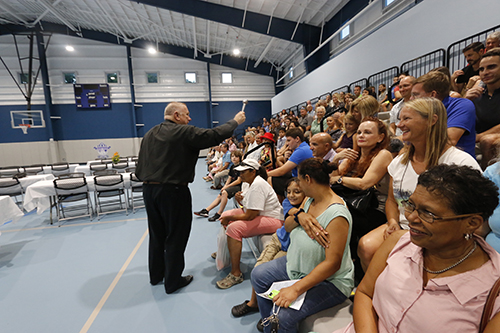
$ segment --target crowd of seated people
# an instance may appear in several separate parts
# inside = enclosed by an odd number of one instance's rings
[[[354,321],[344,332],[353,332],[370,326],[389,332],[392,318],[391,304],[404,296],[403,275],[416,269],[416,283],[437,285],[457,275],[465,277],[489,273],[490,277],[477,286],[478,301],[445,319],[448,323],[460,317],[477,329],[486,292],[500,275],[499,267],[500,235],[500,209],[496,184],[500,187],[500,32],[488,36],[486,47],[474,43],[463,50],[469,66],[452,74],[446,67],[437,68],[419,77],[403,74],[393,79],[400,84],[392,90],[381,84],[376,92],[374,87],[355,87],[354,93],[334,93],[314,104],[309,101],[295,113],[284,110],[269,120],[263,119],[261,126],[247,128],[242,146],[237,145],[241,154],[267,172],[258,177],[259,171],[241,168],[242,157],[233,153],[234,163],[253,177],[247,177],[251,182],[260,176],[259,184],[266,183],[266,193],[273,193],[273,204],[285,209],[285,214],[266,233],[276,232],[271,247],[263,252],[272,254],[259,262],[252,274],[252,298],[231,309],[234,318],[260,311],[259,329],[270,331],[269,319],[275,306],[279,306],[280,332],[296,332],[301,319],[346,300],[355,284],[359,284],[354,301]],[[208,212],[220,204],[218,212],[211,219],[229,227],[234,219],[243,224],[238,233],[227,233],[231,256],[231,274],[217,285],[222,289],[243,281],[240,269],[241,239],[256,233],[245,233],[246,224],[264,211],[264,206],[246,207],[237,212],[223,212],[228,199],[235,195],[240,202],[246,196],[239,186],[246,181],[234,171],[239,168],[224,165],[222,159],[230,150],[234,140],[213,149],[208,162],[214,188],[221,190],[214,202],[199,215],[208,217]],[[404,303],[412,317],[428,309],[429,313],[446,307],[424,288],[422,298],[415,303]],[[274,281],[300,279],[294,286],[283,289],[270,301],[254,294],[266,291]],[[299,295],[307,290],[304,308],[299,311],[287,309]],[[401,261],[405,256],[418,255],[423,271]],[[397,280],[395,293],[391,294],[389,285],[374,283],[378,281]],[[498,326],[500,304],[497,300],[492,319]],[[299,205],[297,195],[285,199],[291,192],[304,193],[306,197]],[[398,318],[403,328],[415,321],[403,316]],[[274,256],[284,244],[282,236],[292,240],[278,256]],[[387,110],[391,115],[383,122],[377,116]],[[369,197],[371,201],[365,206],[352,204]],[[423,321],[418,331],[427,331],[429,323]],[[457,291],[448,287],[443,289],[448,297]]]

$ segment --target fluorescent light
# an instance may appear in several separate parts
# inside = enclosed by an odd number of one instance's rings
[[[151,47],[150,48],[149,46],[148,51],[150,54],[155,54],[157,52],[155,48]]]
[[[64,48],[68,51],[73,52],[74,51],[74,47],[70,45],[68,45]]]
[[[233,50],[233,54],[235,55],[239,55],[240,54],[240,50],[236,48]]]

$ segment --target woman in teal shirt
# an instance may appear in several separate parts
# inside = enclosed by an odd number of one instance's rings
[[[343,200],[332,191],[329,186],[329,174],[333,171],[331,166],[319,158],[311,158],[300,163],[298,174],[300,187],[308,198],[302,209],[292,208],[285,222],[285,229],[290,232],[290,245],[286,256],[261,265],[252,271],[252,285],[257,293],[264,293],[274,282],[301,279],[293,285],[283,289],[274,297],[272,302],[259,296],[258,303],[261,315],[264,319],[270,316],[273,308],[273,302],[281,308],[278,314],[279,320],[279,332],[297,332],[299,323],[308,316],[341,303],[349,296],[354,284],[353,277],[354,269],[348,246],[352,228],[352,221],[351,216]],[[307,292],[300,311],[288,308],[303,292]],[[270,325],[263,329],[269,333]]]

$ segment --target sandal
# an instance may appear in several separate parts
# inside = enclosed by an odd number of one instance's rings
[[[213,259],[216,259],[217,253],[218,252],[214,252],[211,254],[211,258]]]
[[[250,300],[247,300],[241,304],[234,306],[231,311],[234,317],[238,318],[251,313],[258,312],[259,312],[259,308],[257,307],[251,307],[247,305],[249,301]]]
[[[242,283],[244,279],[242,274],[238,277],[235,276],[231,273],[229,273],[225,278],[221,280],[216,283],[218,288],[223,289],[227,289],[237,284]]]

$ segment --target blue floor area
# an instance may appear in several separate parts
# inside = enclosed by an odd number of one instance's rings
[[[34,213],[27,214],[16,223],[8,223],[0,227],[0,310],[1,333],[36,332],[209,332],[257,332],[255,326],[259,318],[259,313],[240,318],[233,318],[230,312],[232,306],[241,303],[250,297],[251,287],[249,279],[255,260],[247,244],[243,241],[242,268],[245,278],[244,282],[227,290],[217,289],[215,283],[229,273],[229,268],[218,272],[210,254],[216,250],[216,236],[220,225],[216,222],[208,222],[206,218],[193,217],[193,226],[186,253],[186,268],[184,273],[194,275],[194,281],[188,286],[170,295],[165,294],[163,285],[153,286],[149,284],[147,265],[147,253],[148,241],[146,214],[143,207],[134,214],[116,213],[103,216],[100,221],[83,218],[66,221],[60,226],[56,223],[51,227],[48,210],[40,215]],[[204,160],[200,159],[197,166],[196,179],[190,186],[193,199],[193,209],[198,210],[207,206],[217,195],[202,178],[205,174]]]

